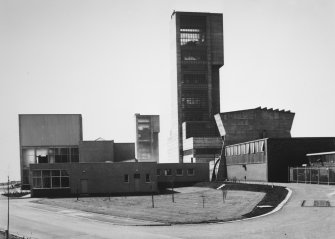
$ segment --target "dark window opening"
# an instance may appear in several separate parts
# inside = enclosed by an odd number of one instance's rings
[[[182,176],[183,174],[183,170],[181,169],[176,169],[176,175],[178,176]]]
[[[41,155],[37,156],[38,159],[38,163],[48,163],[48,156],[42,156]]]
[[[150,178],[150,174],[146,174],[145,182],[148,183],[151,181]]]
[[[171,176],[172,174],[172,169],[165,169],[164,171],[164,175],[167,176]]]
[[[192,168],[188,169],[187,170],[187,175],[190,176],[194,176],[195,172],[196,171]]]
[[[124,182],[127,183],[129,182],[129,176],[130,175],[126,174],[124,176]]]

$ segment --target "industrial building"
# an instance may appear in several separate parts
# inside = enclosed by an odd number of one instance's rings
[[[21,181],[23,189],[29,188],[30,183],[29,180],[29,165],[39,163],[39,164],[46,163],[75,163],[79,162],[79,142],[82,141],[82,117],[78,114],[73,114],[45,115],[37,114],[33,115],[29,114],[19,115],[19,133],[20,155]]]
[[[258,107],[259,108],[222,113],[215,115],[215,119],[224,144],[224,152],[221,156],[218,173],[218,179],[259,181],[282,182],[287,182],[289,179],[289,167],[295,167],[309,163],[306,154],[318,152],[332,151],[335,150],[335,138],[319,137],[311,138],[291,138],[291,130],[294,117],[295,114],[289,111],[281,110],[277,110]]]
[[[335,150],[335,138],[329,138],[325,137],[321,138],[314,137],[316,138],[266,138],[230,145],[225,147],[225,152],[227,172],[227,178],[230,180],[240,180],[274,182],[288,182],[289,172],[289,167],[297,167],[308,163],[308,159],[305,155],[314,152],[322,152],[331,150]]]
[[[220,112],[220,87],[219,70],[223,64],[223,22],[222,14],[210,13],[186,12],[174,12],[171,18],[171,52],[172,60],[171,65],[172,99],[172,119],[171,130],[169,140],[169,160],[172,162],[178,161],[183,162],[185,155],[188,161],[190,154],[183,154],[187,151],[188,153],[190,149],[183,149],[184,141],[189,138],[200,138],[208,143],[217,141],[211,139],[219,136],[213,117],[215,114]],[[194,161],[208,159],[208,154],[213,154],[213,152],[205,152],[202,158],[200,148]],[[216,150],[217,144],[208,147]]]
[[[23,114],[19,116],[21,177],[23,189],[31,189],[32,197],[47,196],[69,196],[77,194],[93,195],[110,194],[136,194],[157,192],[158,185],[181,184],[186,184],[209,180],[209,164],[182,164],[178,163],[172,164],[157,164],[157,162],[140,162],[135,159],[135,143],[116,143],[112,140],[102,140],[86,141],[82,140],[82,117],[78,114],[47,114],[27,115]]]
[[[136,134],[135,146],[136,158],[140,162],[159,162],[159,138],[160,126],[159,115],[145,115],[135,114]]]

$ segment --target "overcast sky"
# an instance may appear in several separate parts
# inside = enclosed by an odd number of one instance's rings
[[[221,112],[253,108],[260,106],[290,110],[296,113],[292,131],[293,137],[312,136],[335,136],[335,109],[334,105],[335,79],[335,0],[172,0],[105,0],[0,0],[0,149],[0,181],[4,181],[9,173],[13,179],[19,179],[19,157],[18,114],[45,113],[80,113],[83,117],[83,135],[85,140],[93,140],[99,137],[117,142],[134,142],[135,134],[134,113],[161,115],[160,154],[163,161],[166,157],[166,145],[169,132],[170,92],[169,62],[170,52],[169,22],[172,11],[197,11],[223,13],[224,29],[224,48],[225,64],[220,70],[221,86]]]

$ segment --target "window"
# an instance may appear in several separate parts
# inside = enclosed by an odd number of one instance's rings
[[[61,188],[68,188],[69,186],[69,176],[66,170],[34,170],[33,172],[32,170],[33,188],[51,189],[56,188],[54,189]]]
[[[237,146],[234,146],[234,155],[237,155],[237,150],[238,152],[237,147]]]
[[[244,143],[242,146],[241,144],[241,154],[245,154],[246,152],[245,148],[246,149],[245,144]]]
[[[79,150],[77,147],[74,147],[70,148],[49,148],[48,151],[49,162],[52,163],[64,163],[75,162],[79,162]]]
[[[150,174],[146,174],[145,181],[146,183],[150,183],[151,179],[150,181]]]
[[[181,169],[176,169],[176,176],[182,176],[183,174],[183,170]]]
[[[245,153],[248,154],[250,153],[249,148],[250,148],[250,144],[248,142],[245,146]]]
[[[135,175],[134,173],[134,179],[140,179],[140,174],[136,173]]]
[[[79,162],[79,148],[70,148],[71,152],[71,162]]]
[[[233,147],[229,147],[227,148],[228,150],[228,155],[226,156],[233,156],[234,154],[233,155],[234,151],[233,153]]]
[[[180,42],[182,46],[194,47],[203,45],[205,42],[205,35],[203,31],[202,33],[202,29],[188,29],[182,28],[184,29],[180,29]]]
[[[194,176],[195,174],[195,170],[192,168],[188,169],[187,170],[187,175],[190,176]]]
[[[241,153],[241,145],[238,145],[237,148],[237,155],[240,155]]]
[[[182,83],[187,84],[192,84],[197,85],[202,84],[206,84],[207,82],[206,74],[202,73],[197,73],[199,74],[193,73],[186,73],[183,75],[182,82]]]
[[[161,169],[157,169],[156,171],[156,175],[159,176],[161,175]]]
[[[259,141],[255,142],[255,153],[258,153],[259,151],[259,142],[257,142]]]
[[[164,171],[164,175],[167,176],[171,176],[172,174],[172,170],[170,169],[165,169]]]
[[[250,144],[250,153],[253,154],[255,153],[255,143],[253,142],[251,143]]]
[[[129,183],[129,176],[130,175],[126,174],[124,176],[124,183]]]
[[[264,152],[264,141],[260,141],[259,144],[259,152]]]

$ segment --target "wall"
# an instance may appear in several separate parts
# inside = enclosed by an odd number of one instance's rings
[[[143,193],[148,193],[157,190],[156,175],[156,163],[79,163],[75,164],[39,164],[31,165],[31,170],[37,170],[44,169],[48,170],[53,169],[63,169],[67,170],[70,176],[70,191],[67,192],[74,195],[82,193],[93,195],[106,194],[120,194]],[[43,195],[48,196],[52,194],[56,196],[57,192],[63,197],[64,189],[33,189],[32,192],[33,196],[41,196]],[[83,192],[81,188],[81,180],[87,180],[87,192]],[[137,185],[135,181],[134,174],[141,174]],[[145,174],[149,174],[151,182],[145,182]],[[129,175],[129,182],[124,182],[125,173]]]
[[[135,144],[133,143],[114,143],[114,162],[121,162],[133,159],[135,159]]]
[[[225,140],[225,145],[229,145],[263,138],[290,138],[291,134],[290,132],[295,114],[289,111],[268,109],[258,107],[260,108],[230,112],[220,113],[220,117],[215,118],[217,122],[218,127],[222,127],[222,124],[226,133]]]
[[[233,165],[227,166],[228,179],[231,180],[235,179],[238,180],[242,181],[246,180],[253,181],[268,181],[267,174],[267,163],[261,163],[259,164],[254,164],[238,165]]]
[[[19,115],[19,122],[20,144],[22,146],[59,146],[74,145],[78,145],[80,140],[82,140],[82,119],[81,115],[77,114],[45,114],[41,115],[37,114],[35,115]]]
[[[161,173],[157,177],[158,184],[162,185],[171,186],[173,182],[175,186],[179,184],[184,184],[200,182],[208,182],[209,180],[209,164],[207,163],[164,163],[162,164],[157,164],[157,169],[160,169]],[[164,175],[164,170],[167,169],[171,169],[173,175],[169,176]],[[188,176],[187,173],[187,169],[194,169],[194,176]],[[178,169],[182,169],[183,171],[183,175],[179,177],[176,173],[177,168]]]
[[[109,161],[113,162],[114,160],[114,141],[81,141],[79,145],[80,161],[81,162],[104,162]]]

